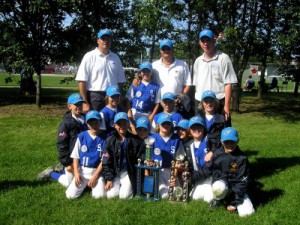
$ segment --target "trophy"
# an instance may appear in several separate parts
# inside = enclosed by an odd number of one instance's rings
[[[147,200],[154,201],[160,200],[159,199],[159,175],[160,165],[158,161],[154,161],[152,157],[153,145],[153,144],[155,140],[154,138],[148,138],[144,140],[144,141],[146,145],[145,154],[145,159],[143,163],[141,159],[138,159],[138,165],[136,165],[137,171],[137,196],[142,197]],[[142,174],[144,175],[142,179]],[[141,172],[144,171],[144,173]]]
[[[187,202],[188,198],[188,182],[189,180],[188,163],[185,159],[184,155],[178,155],[175,161],[174,159],[171,163],[171,167],[170,182],[168,194],[169,194],[169,201],[183,202]]]

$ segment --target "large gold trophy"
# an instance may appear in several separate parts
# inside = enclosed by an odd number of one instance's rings
[[[183,158],[186,158],[182,155],[178,155],[175,160],[172,161],[171,166],[170,182],[169,189],[169,201],[186,202],[187,202],[188,198],[188,185],[189,181],[188,162]]]

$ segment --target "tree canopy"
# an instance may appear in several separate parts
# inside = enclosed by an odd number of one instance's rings
[[[172,39],[175,43],[176,55],[186,60],[190,66],[200,53],[198,42],[199,31],[204,28],[211,28],[216,35],[218,47],[231,57],[237,74],[240,86],[243,73],[248,64],[250,58],[255,58],[264,67],[269,59],[284,65],[288,65],[292,62],[296,63],[295,69],[299,68],[300,42],[299,27],[300,13],[298,1],[294,0],[255,0],[241,1],[237,0],[213,1],[208,2],[203,0],[168,0],[164,1],[152,0],[124,0],[96,1],[88,0],[76,1],[60,0],[56,1],[26,0],[20,0],[12,1],[4,0],[0,6],[0,54],[1,62],[8,71],[18,70],[25,65],[33,66],[39,77],[44,66],[50,61],[68,62],[73,61],[79,62],[85,53],[96,46],[96,36],[99,29],[108,28],[113,31],[113,43],[112,50],[119,54],[125,66],[138,66],[136,59],[151,60],[158,57],[158,41],[167,38]],[[288,77],[299,83],[299,71]],[[67,25],[65,22],[66,18],[71,18],[71,22]],[[151,53],[145,58],[146,48]]]

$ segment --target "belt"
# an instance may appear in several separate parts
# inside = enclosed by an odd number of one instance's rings
[[[98,93],[102,95],[104,95],[102,94],[106,95],[106,91],[89,91],[87,92],[94,93]]]

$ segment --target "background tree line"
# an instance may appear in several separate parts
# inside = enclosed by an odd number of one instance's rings
[[[113,43],[112,50],[120,55],[124,66],[138,66],[134,60],[146,55],[146,49],[148,50],[147,59],[151,61],[158,57],[158,40],[169,38],[175,42],[175,53],[178,58],[185,59],[190,66],[201,53],[198,43],[198,35],[200,30],[206,28],[212,29],[216,35],[218,48],[227,53],[231,57],[239,82],[237,87],[241,86],[243,72],[251,59],[261,63],[262,75],[265,73],[266,63],[270,61],[277,62],[281,65],[288,78],[296,82],[294,94],[297,95],[300,77],[299,72],[299,66],[291,65],[293,60],[299,63],[300,53],[300,7],[297,0],[220,0],[207,2],[203,0],[116,0],[104,1],[82,0],[17,0],[13,1],[3,0],[0,6],[0,62],[8,71],[17,70],[24,66],[33,66],[38,77],[36,103],[39,107],[41,103],[41,72],[48,61],[57,62],[80,62],[85,52],[92,49],[96,46],[96,34],[100,28],[110,28],[113,32]],[[233,109],[238,110],[240,92],[236,91],[233,97]],[[265,76],[261,76],[260,85],[258,96],[262,97]],[[66,24],[65,20],[71,18],[71,22]]]

